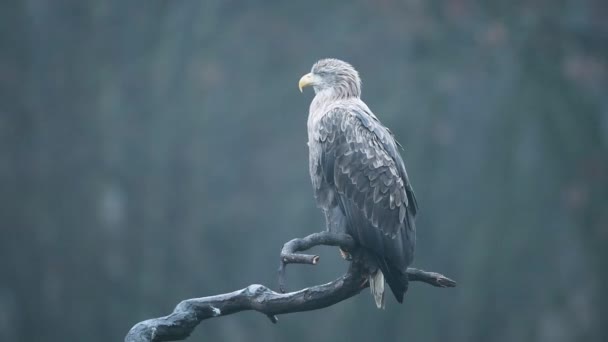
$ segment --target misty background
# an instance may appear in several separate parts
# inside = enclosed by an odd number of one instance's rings
[[[459,282],[456,289],[438,289],[414,282],[402,306],[389,297],[386,310],[377,310],[368,291],[327,309],[281,316],[275,326],[261,313],[247,312],[202,322],[188,340],[251,341],[608,341],[608,274],[608,2],[599,0],[524,1],[424,0],[392,1],[200,1],[190,0],[74,1],[11,0],[0,2],[0,341],[119,341],[138,321],[169,314],[180,300],[234,291],[256,282],[275,288],[278,257],[283,242],[324,229],[323,217],[315,205],[308,172],[306,122],[312,90],[299,94],[297,82],[319,58],[334,57],[353,63],[363,78],[363,99],[406,148],[402,153],[420,205],[415,267],[443,273]],[[318,248],[322,260],[317,267],[291,265],[287,277],[289,290],[332,281],[347,269],[336,248]]]

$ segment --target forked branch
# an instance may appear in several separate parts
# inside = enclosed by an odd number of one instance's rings
[[[345,275],[327,284],[319,285],[288,293],[277,293],[262,285],[255,284],[234,292],[212,296],[185,300],[178,304],[172,313],[167,316],[145,320],[132,327],[125,338],[125,342],[140,342],[173,341],[186,339],[200,322],[206,319],[233,314],[241,311],[254,310],[267,315],[274,324],[278,321],[276,315],[320,309],[330,306],[358,294],[367,284],[361,285],[364,278],[361,265],[354,259]],[[354,240],[348,235],[324,232],[313,234],[301,239],[294,239],[285,244],[281,253],[281,265],[279,269],[280,288],[284,289],[284,273],[286,264],[295,263],[316,264],[319,260],[319,256],[296,253],[320,245],[339,246],[350,251],[355,248]],[[452,287],[456,285],[454,281],[440,274],[409,268],[407,272],[410,281],[420,281],[439,287]]]

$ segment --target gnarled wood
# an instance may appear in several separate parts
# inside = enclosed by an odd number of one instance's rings
[[[145,320],[132,327],[125,338],[125,342],[150,342],[183,340],[187,338],[201,321],[206,319],[233,314],[242,311],[253,310],[267,315],[274,324],[278,321],[276,315],[324,308],[350,298],[369,285],[363,281],[362,267],[355,257],[345,275],[329,283],[287,293],[277,293],[262,285],[253,284],[243,289],[229,293],[212,296],[185,300],[178,304],[171,315]],[[318,245],[338,246],[351,250],[355,248],[354,240],[348,235],[324,232],[312,234],[302,239],[294,239],[285,244],[281,253],[281,266],[279,270],[279,280],[283,279],[284,289],[284,266],[289,263],[300,263],[317,264],[318,256],[296,253]],[[420,281],[439,287],[452,287],[456,285],[454,281],[440,274],[409,268],[408,274],[410,281]]]

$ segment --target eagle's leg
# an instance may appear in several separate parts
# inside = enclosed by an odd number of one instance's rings
[[[346,224],[346,218],[337,204],[335,198],[331,208],[324,210],[326,221],[327,230],[331,232],[338,233],[347,233]],[[352,261],[352,257],[351,253],[347,250],[340,247],[340,254],[342,258],[348,261]],[[334,195],[329,196],[334,198]]]
[[[351,253],[346,250],[345,250],[340,247],[339,249],[341,257],[346,260],[349,261],[353,260],[352,259],[352,257]]]

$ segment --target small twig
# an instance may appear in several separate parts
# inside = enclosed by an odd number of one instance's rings
[[[356,243],[350,235],[332,233],[328,231],[315,233],[303,238],[297,238],[285,243],[281,251],[278,273],[279,290],[283,293],[286,291],[285,284],[285,275],[286,265],[291,263],[316,265],[321,258],[317,255],[301,254],[296,252],[307,250],[317,245],[338,246],[346,250],[351,250],[356,247]]]
[[[413,268],[408,268],[407,271],[409,281],[418,281],[427,283],[436,287],[446,288],[447,287],[455,287],[457,283],[453,280],[444,276],[441,274],[433,272],[429,272]]]

